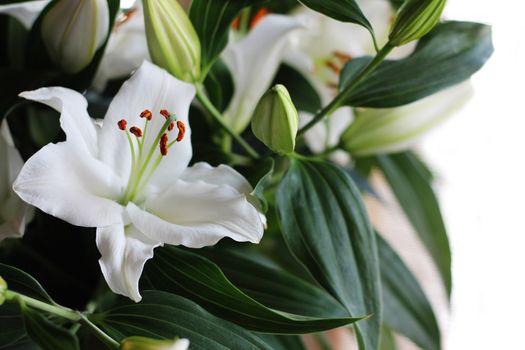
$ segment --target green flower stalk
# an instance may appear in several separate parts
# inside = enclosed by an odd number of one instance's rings
[[[201,70],[201,45],[197,34],[189,18],[184,10],[176,0],[143,0],[144,8],[144,14],[148,47],[150,55],[154,63],[169,71],[172,75],[181,80],[192,83],[200,80]]]
[[[390,44],[394,46],[401,46],[415,40],[418,40],[434,28],[434,26],[438,23],[446,3],[446,0],[407,0],[400,9],[391,30],[389,37]]]
[[[281,154],[288,154],[293,152],[295,148],[295,143],[298,127],[298,113],[292,101],[288,91],[283,85],[276,85],[268,91],[264,95],[259,102],[255,110],[251,124],[254,135],[267,146],[274,151]]]
[[[104,43],[109,31],[109,8],[106,0],[58,0],[46,13],[43,18],[41,28],[41,35],[49,55],[53,62],[66,72],[71,74],[79,72],[90,64],[97,51]]]
[[[120,346],[120,350],[188,350],[190,342],[186,339],[164,340],[160,340],[147,338],[143,337],[135,336],[134,337],[130,337],[123,340]]]

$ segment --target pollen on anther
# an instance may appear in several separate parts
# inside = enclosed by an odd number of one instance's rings
[[[143,134],[141,129],[135,126],[134,126],[130,128],[129,131],[138,138],[142,137]]]
[[[126,130],[127,125],[127,121],[124,119],[120,119],[122,120],[119,120],[117,124],[120,130]]]
[[[168,126],[168,131],[172,131],[173,130],[175,125],[174,122],[171,122]]]
[[[170,115],[169,111],[165,109],[161,109],[163,110],[160,110],[160,114],[163,116],[167,119],[169,119]]]
[[[186,130],[185,124],[181,121],[177,121],[178,135],[176,141],[179,142],[183,140]]]
[[[145,111],[144,109],[144,111],[140,113],[140,117],[142,118],[146,118],[148,121],[152,119],[152,113],[151,111],[146,109]]]
[[[161,151],[162,156],[166,156],[168,153],[169,144],[168,143],[168,136],[165,132],[161,137],[159,144],[160,148],[160,153]]]

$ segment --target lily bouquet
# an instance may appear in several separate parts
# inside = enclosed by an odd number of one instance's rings
[[[490,28],[484,24],[443,20],[444,0],[194,0],[189,3],[172,0],[54,0],[4,1],[0,7],[0,120],[2,124],[0,158],[0,349],[319,349],[338,349],[330,340],[335,331],[354,336],[355,342],[339,348],[395,349],[400,334],[422,349],[441,349],[441,333],[433,308],[411,269],[391,246],[396,237],[384,237],[363,199],[386,205],[371,178],[382,176],[411,224],[438,272],[445,295],[452,293],[451,254],[445,227],[432,186],[433,174],[414,150],[418,139],[464,104],[472,93],[469,78],[485,64],[492,52]]]

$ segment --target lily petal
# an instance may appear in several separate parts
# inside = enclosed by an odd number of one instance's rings
[[[195,181],[197,179],[213,185],[228,185],[235,189],[241,193],[247,194],[251,193],[253,189],[249,182],[239,173],[234,169],[229,166],[220,164],[218,167],[213,167],[209,164],[204,162],[199,162],[188,168],[184,171],[179,179],[189,182]]]
[[[82,95],[73,90],[61,87],[51,87],[49,88],[42,88],[35,90],[22,92],[19,96],[29,100],[40,102],[49,106],[61,113],[60,120],[61,127],[66,134],[68,144],[76,146],[80,149],[88,152],[91,156],[96,157],[97,153],[97,132],[93,121],[89,116],[87,112],[87,101]]]
[[[158,149],[158,145],[153,145],[155,139],[165,120],[158,112],[162,109],[166,109],[187,125],[187,132],[185,138],[170,148],[170,154],[163,159],[153,176],[150,183],[161,188],[170,183],[173,178],[177,178],[187,166],[192,156],[192,152],[188,119],[189,106],[195,95],[195,86],[178,80],[162,69],[145,60],[142,65],[122,87],[113,100],[106,115],[100,136],[100,158],[118,173],[123,178],[127,178],[130,172],[131,164],[131,154],[126,136],[117,127],[118,120],[125,118],[130,126],[137,126],[144,130],[145,119],[139,117],[140,113],[146,109],[151,110],[154,116],[150,122],[144,144],[145,153],[152,146]],[[170,142],[178,135],[173,132],[169,134]]]
[[[238,42],[230,44],[222,55],[224,61],[231,71],[234,80],[235,90],[231,102],[224,115],[227,124],[238,132],[243,131],[248,124],[258,101],[269,87],[282,60],[286,46],[289,41],[290,34],[303,27],[300,22],[288,16],[278,15],[270,15],[263,18],[257,26],[243,39]]]
[[[21,171],[13,186],[14,190],[24,201],[37,207],[43,211],[75,225],[88,227],[105,226],[120,223],[122,219],[123,207],[114,200],[120,197],[121,192],[120,183],[122,183],[105,164],[94,158],[88,156],[77,148],[71,146],[69,142],[64,142],[57,144],[48,144],[29,159]]]
[[[33,208],[29,206],[20,199],[12,189],[12,185],[23,165],[23,161],[20,155],[16,149],[12,144],[6,122],[2,122],[2,131],[0,135],[0,229],[0,242],[4,239],[10,237],[19,237],[23,236],[25,230],[26,222],[31,219]]]
[[[50,1],[51,0],[40,0],[36,1],[30,1],[19,3],[4,5],[0,6],[0,14],[6,14],[14,17],[21,22],[26,29],[30,29],[41,12]]]
[[[125,21],[115,27],[109,39],[108,43],[94,79],[94,85],[100,92],[104,89],[108,81],[114,79],[128,76],[140,66],[145,59],[149,59],[149,53],[146,40],[144,18],[141,3],[139,2],[132,11],[133,11]]]
[[[264,229],[258,210],[248,202],[247,197],[229,185],[214,185],[194,178],[193,182],[178,180],[174,182],[169,190],[158,197],[153,197],[144,203],[146,210],[141,209],[132,203],[128,203],[127,210],[133,224],[152,239],[166,243],[194,248],[199,248],[216,244],[221,238],[228,237],[236,241],[258,243],[262,237]]]
[[[153,240],[144,235],[131,224],[125,227],[121,224],[109,226],[97,228],[96,237],[96,243],[101,255],[99,262],[102,272],[109,286],[114,293],[126,296],[137,302],[141,301],[141,296],[139,290],[139,280],[146,262],[153,257],[154,249],[162,244]]]

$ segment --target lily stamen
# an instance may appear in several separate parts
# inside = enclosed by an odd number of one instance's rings
[[[138,138],[142,137],[143,135],[142,130],[138,127],[134,126],[130,128],[129,131]]]

